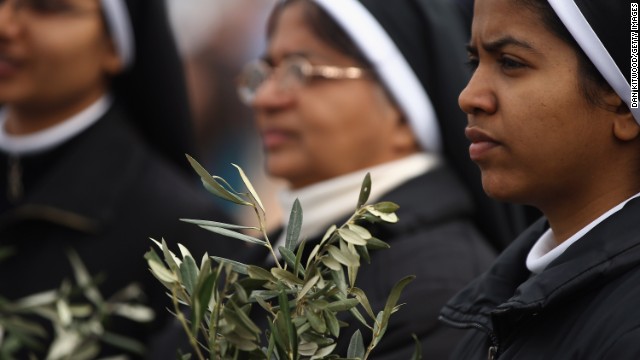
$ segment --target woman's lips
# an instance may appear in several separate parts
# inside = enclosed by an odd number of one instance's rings
[[[0,54],[0,79],[3,78],[7,78],[11,76],[17,72],[19,66],[17,61],[12,60],[9,58]]]
[[[291,141],[294,136],[293,132],[277,129],[272,130],[267,130],[262,132],[262,139],[264,146],[266,150],[273,150],[278,148]]]
[[[481,160],[489,152],[496,147],[500,146],[500,143],[479,129],[466,127],[465,134],[467,138],[471,141],[471,145],[469,147],[469,153],[471,160],[476,161]]]

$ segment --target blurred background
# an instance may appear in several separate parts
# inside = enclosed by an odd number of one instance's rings
[[[251,110],[240,102],[235,87],[236,78],[245,63],[262,55],[265,47],[265,29],[268,15],[277,0],[167,0],[170,19],[185,67],[191,106],[194,118],[199,159],[212,174],[221,176],[240,189],[242,185],[236,170],[230,164],[237,164],[244,169],[259,193],[267,210],[270,229],[279,224],[282,214],[275,199],[281,183],[268,177],[263,170],[261,144],[253,123]],[[241,222],[252,221],[254,217],[251,212],[223,201],[219,203]]]

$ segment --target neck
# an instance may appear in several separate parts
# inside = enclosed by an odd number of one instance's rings
[[[556,204],[553,206],[543,207],[539,207],[547,218],[557,243],[561,244],[577,232],[609,210],[636,194],[640,192],[640,186],[636,186],[624,188],[617,188],[610,183],[605,191],[601,192],[594,196],[584,198],[585,200],[576,200],[576,197],[566,199],[563,204]]]
[[[38,105],[30,104],[6,104],[7,115],[7,119],[4,125],[6,133],[13,135],[26,135],[35,133],[55,126],[63,122],[84,110],[96,102],[100,97],[104,96],[104,92],[97,92],[84,97],[79,102],[78,100],[52,104],[42,104]]]

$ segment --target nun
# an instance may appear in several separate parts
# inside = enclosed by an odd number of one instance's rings
[[[475,68],[474,74],[459,98],[460,107],[469,115],[466,136],[470,139],[469,155],[480,169],[485,192],[496,199],[533,205],[545,215],[519,236],[500,256],[490,270],[459,293],[442,309],[442,320],[454,327],[468,329],[468,335],[460,344],[453,359],[544,359],[640,359],[640,198],[640,111],[632,102],[631,51],[630,18],[634,4],[625,1],[591,0],[476,0],[471,39],[468,48],[470,62]]]
[[[143,255],[151,247],[150,237],[183,243],[198,257],[205,252],[224,254],[236,243],[211,240],[210,234],[180,222],[180,218],[225,219],[187,175],[188,167],[184,154],[191,153],[191,126],[181,65],[169,29],[163,1],[149,0],[128,1],[120,0],[7,0],[0,3],[0,115],[0,247],[10,249],[14,255],[0,262],[0,297],[13,300],[42,291],[59,288],[64,279],[73,280],[73,274],[66,253],[67,249],[74,249],[98,282],[105,299],[131,283],[139,283],[146,294],[145,302],[156,311],[156,325],[168,317],[164,288],[149,273]],[[106,331],[124,334],[144,342],[154,326],[115,322]]]
[[[357,285],[365,291],[374,309],[382,309],[392,286],[404,276],[416,274],[417,278],[406,290],[399,302],[407,304],[393,315],[385,337],[372,356],[376,359],[408,359],[414,351],[413,333],[418,336],[425,358],[443,359],[447,357],[461,334],[437,322],[438,312],[446,300],[489,266],[497,249],[505,244],[519,226],[517,210],[489,200],[481,190],[479,173],[466,155],[465,118],[455,102],[468,78],[462,48],[465,42],[464,27],[458,11],[449,0],[410,1],[362,0],[288,0],[279,2],[271,15],[267,30],[268,46],[262,58],[247,65],[241,75],[238,89],[241,97],[254,111],[256,124],[263,143],[266,170],[269,175],[287,181],[288,187],[280,196],[282,208],[288,213],[296,199],[300,200],[304,218],[301,233],[310,250],[332,224],[342,224],[353,212],[363,178],[370,172],[372,179],[371,201],[392,201],[399,204],[399,224],[373,228],[375,236],[389,243],[391,248],[371,254],[371,265],[364,264],[358,274]],[[340,331],[346,335],[338,340],[337,353],[346,356],[348,341],[358,324],[354,318],[350,318],[351,327]],[[271,239],[282,244],[283,236],[276,235]],[[363,327],[364,338],[371,332]]]

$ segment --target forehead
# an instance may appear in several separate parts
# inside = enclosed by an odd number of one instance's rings
[[[508,37],[515,38],[524,42],[542,47],[548,42],[550,37],[555,37],[544,25],[539,15],[529,7],[516,0],[475,0],[472,28],[472,35],[471,42],[491,42]]]
[[[330,60],[344,57],[342,54],[324,42],[321,38],[317,36],[312,28],[308,23],[305,13],[304,2],[300,1],[296,1],[286,6],[275,20],[273,31],[269,40],[267,56],[274,60],[291,55],[302,55]]]

